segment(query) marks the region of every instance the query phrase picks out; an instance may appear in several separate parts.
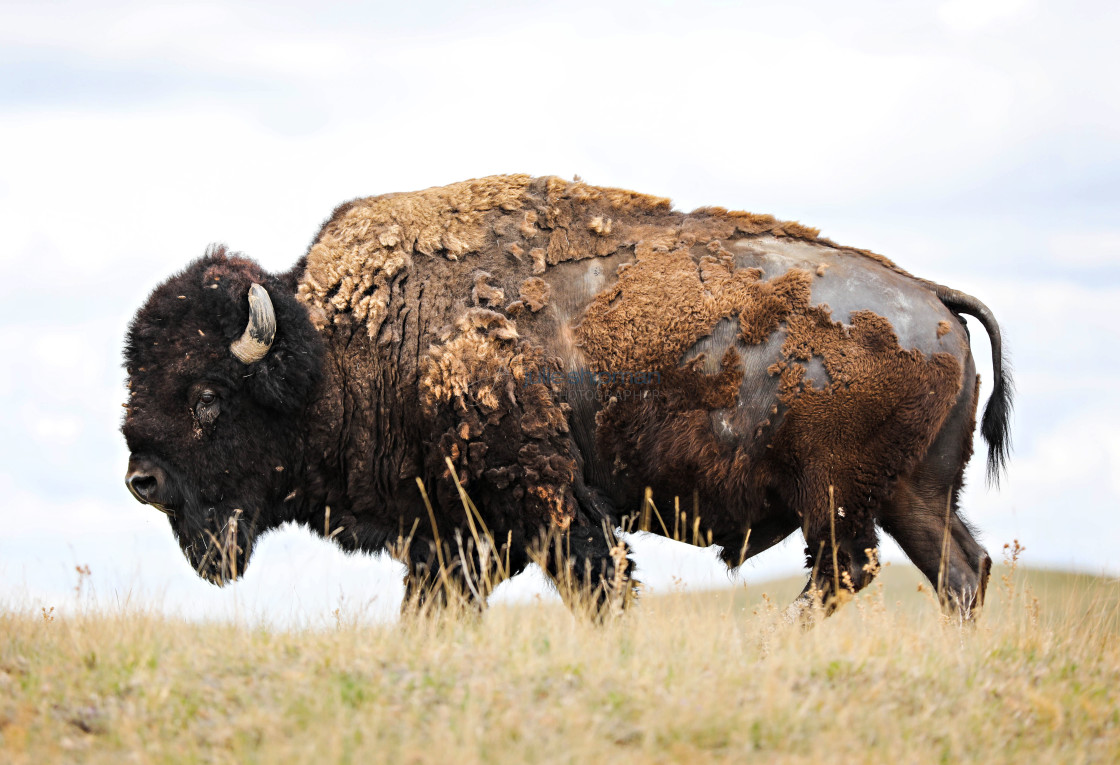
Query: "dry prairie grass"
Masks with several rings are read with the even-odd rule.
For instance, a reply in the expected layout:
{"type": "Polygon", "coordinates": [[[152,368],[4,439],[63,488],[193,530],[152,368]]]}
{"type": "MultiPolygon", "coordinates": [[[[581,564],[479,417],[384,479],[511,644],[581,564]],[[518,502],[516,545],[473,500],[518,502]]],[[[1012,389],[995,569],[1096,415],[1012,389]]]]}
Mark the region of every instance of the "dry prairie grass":
{"type": "Polygon", "coordinates": [[[625,617],[596,626],[555,605],[495,607],[480,618],[417,618],[392,625],[366,627],[342,614],[335,629],[285,631],[224,623],[200,624],[135,611],[56,614],[9,608],[0,612],[0,760],[11,763],[80,762],[691,762],[753,760],[788,762],[1120,762],[1120,584],[1095,577],[996,568],[986,610],[975,627],[961,627],[942,618],[928,584],[918,593],[917,576],[909,567],[893,566],[852,603],[808,633],[784,624],[779,613],[800,588],[800,581],[714,592],[647,597],[625,617]]]}

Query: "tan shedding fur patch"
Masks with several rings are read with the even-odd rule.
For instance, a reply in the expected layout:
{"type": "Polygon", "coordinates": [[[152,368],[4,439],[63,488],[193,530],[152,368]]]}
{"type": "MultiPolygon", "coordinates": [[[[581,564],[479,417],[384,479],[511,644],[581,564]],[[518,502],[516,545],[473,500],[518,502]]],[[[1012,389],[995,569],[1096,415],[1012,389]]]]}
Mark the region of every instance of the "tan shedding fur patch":
{"type": "MultiPolygon", "coordinates": [[[[502,252],[517,263],[528,254],[533,274],[543,274],[549,266],[571,260],[606,256],[639,244],[707,244],[738,236],[772,235],[832,243],[819,237],[816,229],[766,216],[707,206],[687,215],[674,211],[668,199],[620,189],[602,188],[554,177],[536,179],[523,175],[489,177],[424,190],[359,199],[342,207],[323,228],[308,253],[306,269],[298,289],[299,299],[329,322],[338,322],[345,313],[366,324],[370,338],[376,337],[386,317],[393,282],[418,256],[458,259],[483,251],[502,252]]],[[[476,297],[478,303],[497,304],[480,291],[476,297]]],[[[864,253],[897,269],[890,261],[870,253],[864,253]]]]}
{"type": "Polygon", "coordinates": [[[468,396],[479,402],[488,410],[496,410],[509,386],[521,383],[542,364],[539,353],[526,356],[526,349],[509,343],[517,338],[516,327],[509,320],[497,313],[483,309],[472,309],[471,313],[460,318],[456,323],[457,335],[440,345],[429,348],[427,367],[421,379],[421,388],[425,396],[423,403],[430,412],[438,403],[447,403],[468,396]]]}
{"type": "Polygon", "coordinates": [[[455,331],[443,343],[430,347],[420,382],[423,409],[434,421],[448,423],[439,440],[438,454],[448,456],[456,468],[460,482],[469,487],[476,480],[502,493],[504,503],[519,507],[512,513],[532,524],[544,521],[561,530],[569,528],[578,510],[570,489],[577,466],[569,451],[567,408],[558,402],[549,372],[557,372],[539,347],[519,338],[514,324],[496,312],[474,307],[455,322],[455,331]],[[511,452],[503,459],[499,452],[511,452]]]}
{"type": "Polygon", "coordinates": [[[611,234],[612,221],[609,217],[605,219],[601,216],[597,216],[589,222],[589,228],[597,234],[604,236],[611,234]]]}
{"type": "Polygon", "coordinates": [[[533,273],[538,274],[545,273],[547,264],[546,251],[542,248],[538,247],[531,250],[530,255],[533,262],[533,273]]]}
{"type": "Polygon", "coordinates": [[[939,339],[943,337],[951,331],[951,325],[949,321],[945,320],[938,321],[936,333],[939,339]]]}
{"type": "Polygon", "coordinates": [[[672,241],[646,241],[637,244],[635,261],[620,269],[618,282],[592,300],[577,331],[577,342],[600,371],[625,370],[636,372],[675,369],[682,355],[712,328],[721,318],[738,315],[741,337],[748,345],[763,342],[791,312],[807,308],[810,298],[810,273],[795,268],[772,280],[762,281],[759,269],[735,269],[733,258],[724,251],[712,256],[708,247],[696,258],[689,247],[680,246],[670,249],[672,241]]]}
{"type": "Polygon", "coordinates": [[[472,289],[472,302],[476,305],[485,305],[496,306],[500,304],[504,298],[504,291],[488,282],[493,278],[488,272],[477,272],[474,277],[474,281],[472,289]]]}
{"type": "Polygon", "coordinates": [[[551,288],[548,283],[537,277],[532,277],[522,282],[519,291],[520,300],[534,313],[538,312],[548,304],[551,292],[551,288]]]}
{"type": "Polygon", "coordinates": [[[350,205],[341,215],[326,225],[308,253],[306,270],[298,291],[302,301],[318,305],[333,319],[340,312],[351,312],[356,319],[367,323],[371,337],[375,337],[385,317],[392,279],[400,270],[408,268],[414,255],[441,255],[455,260],[485,245],[490,230],[481,224],[483,217],[492,210],[520,210],[531,177],[523,175],[491,177],[418,192],[374,197],[350,205]]]}

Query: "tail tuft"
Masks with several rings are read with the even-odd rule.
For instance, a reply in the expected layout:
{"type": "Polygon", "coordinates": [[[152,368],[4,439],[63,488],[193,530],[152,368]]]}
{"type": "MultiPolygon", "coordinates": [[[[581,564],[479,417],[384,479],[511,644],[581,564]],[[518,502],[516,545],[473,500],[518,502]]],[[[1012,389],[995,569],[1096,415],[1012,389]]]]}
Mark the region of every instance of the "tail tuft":
{"type": "Polygon", "coordinates": [[[981,424],[981,433],[988,446],[987,464],[986,473],[989,484],[998,487],[1001,472],[1005,470],[1012,446],[1010,430],[1010,417],[1012,409],[1013,387],[1009,368],[1004,359],[1002,373],[996,377],[993,391],[985,407],[981,424]]]}

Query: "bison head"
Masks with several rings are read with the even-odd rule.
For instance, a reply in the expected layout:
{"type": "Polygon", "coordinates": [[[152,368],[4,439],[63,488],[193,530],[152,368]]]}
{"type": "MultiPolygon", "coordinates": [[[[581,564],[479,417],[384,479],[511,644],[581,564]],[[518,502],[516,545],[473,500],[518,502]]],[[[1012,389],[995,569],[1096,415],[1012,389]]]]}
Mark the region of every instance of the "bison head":
{"type": "Polygon", "coordinates": [[[294,285],[265,272],[254,262],[217,247],[157,288],[134,318],[127,336],[125,359],[130,395],[122,430],[131,453],[125,483],[136,499],[165,512],[185,556],[200,576],[221,586],[245,571],[256,537],[285,520],[280,508],[302,469],[302,415],[318,382],[323,346],[302,305],[294,298],[294,285]]]}

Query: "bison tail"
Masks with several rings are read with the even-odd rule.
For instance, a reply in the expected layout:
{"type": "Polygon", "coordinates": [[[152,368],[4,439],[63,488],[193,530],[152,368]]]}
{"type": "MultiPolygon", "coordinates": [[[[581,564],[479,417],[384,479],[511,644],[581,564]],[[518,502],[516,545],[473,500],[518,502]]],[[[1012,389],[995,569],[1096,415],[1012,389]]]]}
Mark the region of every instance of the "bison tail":
{"type": "Polygon", "coordinates": [[[1005,468],[1011,450],[1010,417],[1012,406],[1013,387],[1008,369],[1004,368],[1002,373],[996,373],[994,389],[985,407],[981,424],[981,433],[988,445],[987,475],[989,483],[998,486],[1000,474],[1005,468]]]}
{"type": "Polygon", "coordinates": [[[988,445],[987,477],[990,484],[998,486],[1001,473],[1005,468],[1011,450],[1010,417],[1012,409],[1013,389],[1009,366],[1004,358],[1000,329],[992,312],[978,299],[953,289],[931,283],[938,297],[945,306],[959,314],[966,314],[977,318],[988,333],[991,345],[994,382],[993,391],[985,407],[981,424],[981,433],[988,445]]]}

